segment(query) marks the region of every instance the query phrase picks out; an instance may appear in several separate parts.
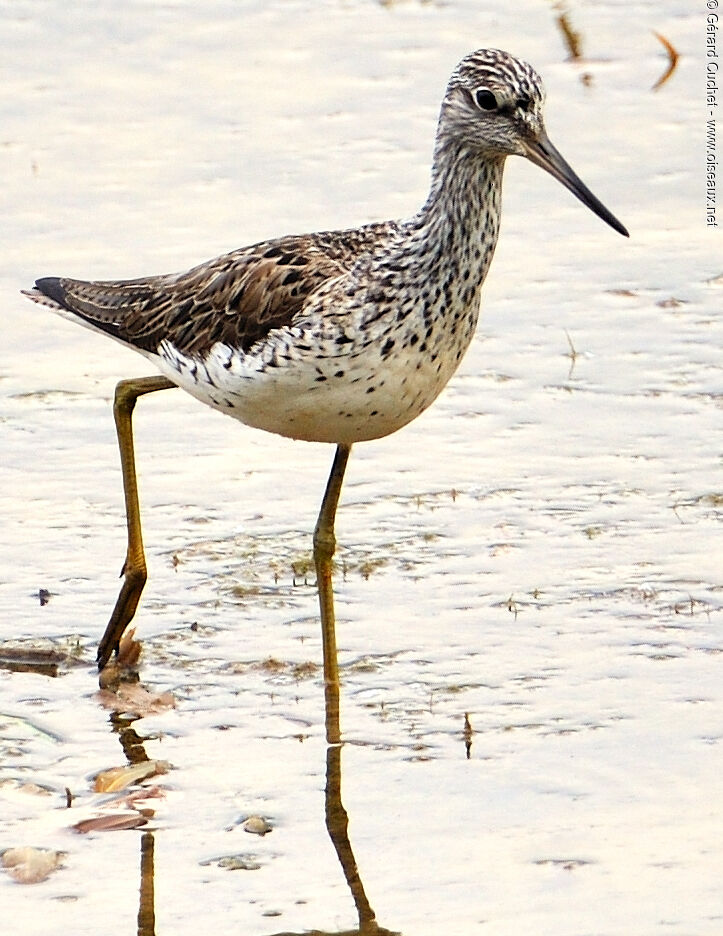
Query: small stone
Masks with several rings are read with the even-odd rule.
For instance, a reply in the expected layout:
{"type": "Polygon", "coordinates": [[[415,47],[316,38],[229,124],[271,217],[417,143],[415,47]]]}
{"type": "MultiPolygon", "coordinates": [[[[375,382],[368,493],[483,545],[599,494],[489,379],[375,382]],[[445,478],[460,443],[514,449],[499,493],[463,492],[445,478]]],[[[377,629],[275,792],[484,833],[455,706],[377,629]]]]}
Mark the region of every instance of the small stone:
{"type": "Polygon", "coordinates": [[[30,847],[7,848],[2,854],[2,866],[17,883],[26,884],[38,883],[47,879],[62,863],[64,853],[55,850],[30,847]]]}
{"type": "Polygon", "coordinates": [[[227,856],[218,860],[218,866],[228,870],[258,870],[262,867],[260,863],[253,855],[234,855],[232,856],[227,856]]]}
{"type": "Polygon", "coordinates": [[[272,831],[272,827],[266,819],[260,816],[249,816],[243,823],[243,827],[244,831],[261,836],[263,836],[272,831]]]}

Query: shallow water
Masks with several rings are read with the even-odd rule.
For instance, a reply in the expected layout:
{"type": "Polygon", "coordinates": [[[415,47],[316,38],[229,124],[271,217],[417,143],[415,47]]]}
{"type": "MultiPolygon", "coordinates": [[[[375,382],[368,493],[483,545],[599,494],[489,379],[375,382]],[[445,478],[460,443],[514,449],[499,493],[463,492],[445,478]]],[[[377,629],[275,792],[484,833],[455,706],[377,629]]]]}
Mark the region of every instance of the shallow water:
{"type": "Polygon", "coordinates": [[[0,849],[29,846],[63,852],[61,868],[27,888],[0,872],[0,906],[21,932],[254,933],[350,932],[366,912],[357,882],[348,887],[350,843],[368,902],[381,926],[406,934],[700,935],[721,933],[722,563],[720,233],[704,227],[703,12],[678,3],[596,4],[568,10],[587,59],[568,62],[553,4],[482,10],[473,2],[327,2],[92,5],[4,2],[0,133],[5,241],[0,259],[4,335],[0,357],[0,638],[67,650],[56,677],[8,668],[0,670],[0,849]],[[29,305],[17,292],[42,274],[112,277],[175,270],[260,237],[409,214],[424,197],[436,111],[449,72],[461,55],[480,45],[498,45],[533,61],[547,83],[549,135],[583,178],[632,231],[621,239],[534,166],[509,161],[502,236],[485,292],[482,324],[460,372],[435,406],[400,434],[354,450],[339,512],[336,593],[342,688],[341,796],[349,818],[348,839],[325,823],[325,787],[333,816],[338,766],[326,749],[316,595],[304,565],[332,451],[248,431],[175,392],[140,401],[136,429],[150,579],[136,621],[144,649],[142,683],[152,698],[170,690],[176,702],[132,722],[144,753],[99,698],[92,660],[115,595],[124,546],[122,499],[110,405],[116,379],[150,372],[140,357],[29,305]],[[142,829],[75,833],[78,821],[134,810],[92,789],[96,772],[144,756],[171,762],[172,771],[144,782],[148,823],[142,829]],[[674,76],[653,94],[667,58],[650,29],[666,34],[682,55],[674,76]],[[263,816],[274,828],[263,838],[243,831],[248,816],[263,816]],[[144,851],[143,914],[138,922],[142,844],[144,851]]]}

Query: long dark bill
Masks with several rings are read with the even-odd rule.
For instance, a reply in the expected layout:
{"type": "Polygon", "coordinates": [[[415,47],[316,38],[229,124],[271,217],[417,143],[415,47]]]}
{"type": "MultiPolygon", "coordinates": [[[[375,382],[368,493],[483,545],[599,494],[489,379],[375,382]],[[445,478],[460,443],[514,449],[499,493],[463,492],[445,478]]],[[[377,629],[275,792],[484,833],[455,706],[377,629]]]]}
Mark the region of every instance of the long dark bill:
{"type": "Polygon", "coordinates": [[[578,199],[615,230],[625,236],[630,236],[627,230],[620,222],[596,197],[581,180],[543,132],[537,139],[529,139],[526,143],[526,157],[549,173],[573,193],[578,199]]]}

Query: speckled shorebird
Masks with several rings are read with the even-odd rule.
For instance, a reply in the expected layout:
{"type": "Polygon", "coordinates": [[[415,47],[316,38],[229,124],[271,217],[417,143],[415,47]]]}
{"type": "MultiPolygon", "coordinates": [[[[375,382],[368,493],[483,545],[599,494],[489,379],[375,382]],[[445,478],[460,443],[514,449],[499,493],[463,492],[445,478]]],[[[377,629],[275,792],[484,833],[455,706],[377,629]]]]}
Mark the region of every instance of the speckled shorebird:
{"type": "Polygon", "coordinates": [[[527,64],[499,50],[481,50],[464,57],[452,75],[442,103],[435,144],[430,193],[422,208],[410,220],[375,223],[348,230],[283,237],[236,250],[183,273],[123,281],[91,282],[55,277],[39,279],[27,296],[57,312],[116,339],[149,358],[163,375],[119,382],[114,407],[121,456],[128,525],[128,546],[121,591],[98,651],[99,668],[106,664],[135,612],[146,577],[137,492],[131,416],[139,395],[178,386],[207,404],[249,425],[298,440],[335,443],[336,453],[314,534],[314,553],[318,577],[327,683],[337,681],[331,574],[335,513],[351,444],[386,436],[412,421],[433,402],[457,368],[473,336],[480,306],[480,291],[494,254],[500,220],[502,175],[506,156],[523,155],[555,177],[616,231],[627,236],[626,229],[585,186],[547,138],[543,123],[544,90],[538,74],[527,64]]]}

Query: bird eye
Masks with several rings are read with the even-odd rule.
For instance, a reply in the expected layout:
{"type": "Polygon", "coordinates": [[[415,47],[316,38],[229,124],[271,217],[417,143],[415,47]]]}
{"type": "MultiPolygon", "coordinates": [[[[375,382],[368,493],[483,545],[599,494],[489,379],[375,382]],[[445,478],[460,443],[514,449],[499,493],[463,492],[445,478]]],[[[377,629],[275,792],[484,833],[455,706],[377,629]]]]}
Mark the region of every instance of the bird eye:
{"type": "Polygon", "coordinates": [[[498,106],[496,97],[493,92],[485,88],[481,88],[476,91],[474,97],[478,106],[483,109],[489,111],[495,110],[498,106]]]}

